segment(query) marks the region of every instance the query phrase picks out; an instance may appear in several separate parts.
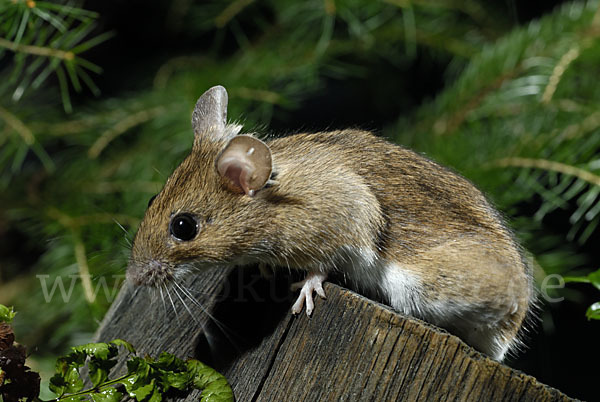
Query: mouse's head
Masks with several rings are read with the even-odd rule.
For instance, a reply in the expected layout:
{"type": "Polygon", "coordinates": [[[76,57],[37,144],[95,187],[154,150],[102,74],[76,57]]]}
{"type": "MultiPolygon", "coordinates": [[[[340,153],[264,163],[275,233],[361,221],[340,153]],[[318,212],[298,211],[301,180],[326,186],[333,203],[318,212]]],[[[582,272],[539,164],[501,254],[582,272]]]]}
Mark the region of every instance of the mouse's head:
{"type": "Polygon", "coordinates": [[[193,266],[238,262],[241,257],[250,258],[264,248],[260,243],[265,227],[265,217],[269,210],[262,189],[266,186],[272,176],[272,159],[268,146],[256,138],[248,135],[237,135],[242,127],[226,124],[227,104],[227,92],[222,86],[216,86],[205,92],[199,99],[193,112],[192,121],[195,136],[192,152],[170,176],[161,192],[151,199],[146,213],[135,237],[127,273],[129,280],[138,285],[159,286],[187,271],[193,266]]]}

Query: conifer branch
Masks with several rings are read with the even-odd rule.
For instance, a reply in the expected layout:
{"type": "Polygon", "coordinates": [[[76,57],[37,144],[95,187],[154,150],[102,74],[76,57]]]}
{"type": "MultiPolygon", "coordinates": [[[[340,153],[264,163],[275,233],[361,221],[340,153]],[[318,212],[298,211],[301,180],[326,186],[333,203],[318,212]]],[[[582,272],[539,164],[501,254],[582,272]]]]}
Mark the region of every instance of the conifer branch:
{"type": "Polygon", "coordinates": [[[84,244],[78,232],[73,232],[74,240],[74,251],[77,264],[84,292],[85,297],[88,303],[91,304],[94,302],[94,294],[91,281],[91,277],[86,253],[84,244]]]}
{"type": "Polygon", "coordinates": [[[93,223],[112,223],[116,221],[125,222],[133,226],[138,224],[139,220],[126,215],[104,214],[96,214],[78,217],[74,218],[51,206],[47,211],[47,215],[71,232],[73,239],[73,249],[84,292],[85,297],[88,303],[93,304],[95,299],[91,280],[91,276],[85,246],[80,234],[80,227],[93,223]]]}
{"type": "Polygon", "coordinates": [[[79,226],[72,217],[58,210],[57,208],[52,207],[47,210],[47,215],[56,220],[60,224],[71,232],[74,240],[74,251],[75,257],[83,287],[86,299],[90,304],[94,302],[94,297],[91,282],[91,278],[84,244],[79,235],[79,226]]]}
{"type": "Polygon", "coordinates": [[[194,67],[196,66],[200,67],[206,60],[204,57],[192,56],[181,56],[170,59],[160,67],[156,73],[153,82],[154,89],[162,89],[166,88],[169,79],[178,69],[194,67]]]}
{"type": "Polygon", "coordinates": [[[561,142],[562,141],[568,139],[572,139],[579,138],[583,135],[592,132],[600,127],[600,111],[596,111],[585,118],[581,123],[569,125],[564,129],[559,138],[561,142]]]}
{"type": "Polygon", "coordinates": [[[62,226],[72,231],[76,231],[85,226],[95,224],[112,224],[116,220],[128,225],[134,226],[138,224],[140,220],[139,219],[125,214],[103,213],[91,214],[74,217],[70,216],[54,207],[50,207],[46,212],[47,216],[57,222],[62,226]]]}
{"type": "Polygon", "coordinates": [[[324,7],[326,14],[332,16],[336,14],[336,9],[335,0],[324,0],[324,7]]]}
{"type": "Polygon", "coordinates": [[[488,85],[483,87],[476,93],[472,97],[464,106],[450,116],[444,115],[433,123],[433,132],[437,135],[451,134],[456,131],[465,120],[470,112],[476,109],[484,100],[487,96],[502,86],[504,82],[518,76],[522,69],[522,65],[518,65],[509,71],[499,76],[488,85]]]}
{"type": "Polygon", "coordinates": [[[283,101],[283,97],[279,94],[273,91],[263,90],[251,88],[243,87],[240,87],[231,89],[231,93],[242,98],[273,104],[278,104],[283,101]]]}
{"type": "Polygon", "coordinates": [[[433,8],[453,10],[457,10],[467,15],[482,25],[490,23],[490,18],[482,6],[478,3],[474,1],[466,1],[460,0],[456,1],[448,0],[384,0],[385,3],[392,4],[400,8],[404,8],[418,6],[426,8],[433,8]]]}
{"type": "MultiPolygon", "coordinates": [[[[117,193],[127,191],[134,191],[152,194],[156,194],[158,190],[163,186],[163,182],[153,181],[113,181],[109,182],[100,182],[90,183],[90,185],[85,188],[85,191],[92,193],[104,194],[113,193],[117,193]]],[[[129,222],[134,218],[128,217],[129,222]]]]}
{"type": "Polygon", "coordinates": [[[75,54],[71,51],[66,51],[58,49],[37,46],[31,45],[26,45],[13,42],[0,37],[0,47],[3,47],[13,51],[14,52],[26,53],[32,55],[58,58],[64,60],[70,61],[75,58],[75,54]]]}
{"type": "Polygon", "coordinates": [[[33,132],[19,119],[13,114],[4,108],[0,106],[0,118],[4,120],[8,126],[12,127],[22,138],[25,143],[29,146],[33,145],[35,142],[35,138],[33,132]]]}
{"type": "Polygon", "coordinates": [[[229,4],[215,19],[215,26],[218,28],[222,28],[227,25],[230,21],[246,7],[254,2],[254,0],[236,0],[229,4]]]}
{"type": "Polygon", "coordinates": [[[570,165],[545,159],[524,158],[518,157],[511,157],[507,158],[503,158],[492,162],[491,166],[504,167],[535,168],[564,174],[576,177],[593,185],[600,187],[600,176],[583,169],[570,165]]]}
{"type": "Polygon", "coordinates": [[[108,144],[120,135],[132,128],[148,121],[158,116],[164,112],[165,108],[161,106],[138,112],[124,119],[113,127],[105,131],[88,150],[88,157],[92,159],[96,159],[108,144]]]}
{"type": "Polygon", "coordinates": [[[555,67],[550,77],[541,99],[542,103],[548,103],[551,101],[552,97],[555,92],[559,82],[562,76],[568,67],[580,54],[580,48],[578,44],[574,44],[561,58],[557,65],[555,67]]]}

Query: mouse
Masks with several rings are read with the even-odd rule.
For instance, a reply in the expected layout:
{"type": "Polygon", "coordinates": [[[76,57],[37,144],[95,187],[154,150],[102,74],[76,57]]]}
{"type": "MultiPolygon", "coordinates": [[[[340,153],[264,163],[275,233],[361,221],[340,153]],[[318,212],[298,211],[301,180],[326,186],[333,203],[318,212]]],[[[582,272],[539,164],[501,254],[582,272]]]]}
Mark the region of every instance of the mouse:
{"type": "Polygon", "coordinates": [[[227,122],[228,93],[224,87],[215,85],[198,98],[192,114],[193,144],[190,153],[168,178],[162,190],[152,198],[135,235],[127,270],[127,279],[137,286],[164,287],[181,277],[214,266],[244,266],[257,263],[262,267],[283,267],[306,272],[303,280],[291,286],[300,293],[290,312],[313,314],[315,295],[326,299],[323,284],[330,275],[340,274],[355,291],[375,295],[397,312],[418,318],[447,330],[478,350],[498,361],[521,347],[524,324],[535,303],[532,269],[516,239],[501,215],[481,191],[466,178],[418,153],[363,130],[348,129],[265,138],[258,133],[241,133],[243,126],[227,122]]]}

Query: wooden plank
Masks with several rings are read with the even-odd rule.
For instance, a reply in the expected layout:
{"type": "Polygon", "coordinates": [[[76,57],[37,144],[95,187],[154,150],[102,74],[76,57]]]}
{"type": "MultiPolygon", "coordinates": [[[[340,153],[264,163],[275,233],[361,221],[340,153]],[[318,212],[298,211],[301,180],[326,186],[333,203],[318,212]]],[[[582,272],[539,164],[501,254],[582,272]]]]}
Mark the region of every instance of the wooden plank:
{"type": "MultiPolygon", "coordinates": [[[[182,358],[195,357],[219,369],[231,383],[237,401],[303,401],[474,400],[563,401],[571,400],[559,391],[540,383],[533,378],[487,358],[445,331],[413,318],[403,316],[382,305],[333,284],[326,284],[327,300],[317,300],[313,318],[302,315],[294,317],[288,313],[294,296],[287,290],[292,279],[279,275],[269,281],[259,277],[257,269],[215,269],[193,276],[183,283],[201,303],[202,307],[189,301],[186,308],[173,290],[164,303],[145,289],[124,288],[100,327],[96,337],[99,342],[121,337],[133,343],[140,352],[155,356],[162,351],[174,353],[182,358]]],[[[197,401],[199,392],[193,392],[184,401],[197,401]]]]}

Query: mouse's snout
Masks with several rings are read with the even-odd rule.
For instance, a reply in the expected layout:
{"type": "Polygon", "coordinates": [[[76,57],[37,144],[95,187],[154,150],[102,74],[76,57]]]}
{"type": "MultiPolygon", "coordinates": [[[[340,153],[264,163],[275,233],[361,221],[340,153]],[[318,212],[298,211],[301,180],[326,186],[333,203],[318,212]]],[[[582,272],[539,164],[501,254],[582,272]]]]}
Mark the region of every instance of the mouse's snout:
{"type": "Polygon", "coordinates": [[[173,273],[171,268],[168,264],[163,264],[155,260],[143,261],[145,262],[134,261],[130,261],[126,275],[128,281],[136,286],[141,286],[158,287],[172,281],[173,277],[173,273]]]}

